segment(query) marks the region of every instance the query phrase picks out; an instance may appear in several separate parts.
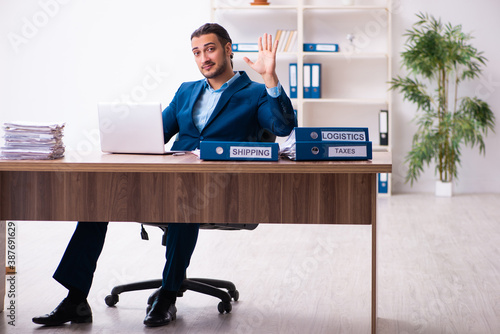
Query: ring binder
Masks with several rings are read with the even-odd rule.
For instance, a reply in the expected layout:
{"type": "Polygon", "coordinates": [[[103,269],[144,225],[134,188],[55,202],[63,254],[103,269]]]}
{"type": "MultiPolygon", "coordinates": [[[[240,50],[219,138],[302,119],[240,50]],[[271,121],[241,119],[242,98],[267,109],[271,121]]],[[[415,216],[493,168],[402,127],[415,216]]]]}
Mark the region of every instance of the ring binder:
{"type": "Polygon", "coordinates": [[[248,142],[237,142],[215,141],[202,141],[200,144],[200,159],[205,160],[220,160],[247,161],[251,160],[258,161],[278,161],[279,146],[278,143],[248,142]]]}
{"type": "Polygon", "coordinates": [[[333,142],[304,142],[296,141],[296,153],[295,160],[299,161],[312,160],[368,160],[372,159],[372,142],[354,142],[350,141],[338,142],[337,141],[333,142]]]}
{"type": "Polygon", "coordinates": [[[381,110],[379,114],[379,137],[380,143],[378,143],[382,146],[387,146],[388,144],[388,111],[386,110],[381,110]]]}

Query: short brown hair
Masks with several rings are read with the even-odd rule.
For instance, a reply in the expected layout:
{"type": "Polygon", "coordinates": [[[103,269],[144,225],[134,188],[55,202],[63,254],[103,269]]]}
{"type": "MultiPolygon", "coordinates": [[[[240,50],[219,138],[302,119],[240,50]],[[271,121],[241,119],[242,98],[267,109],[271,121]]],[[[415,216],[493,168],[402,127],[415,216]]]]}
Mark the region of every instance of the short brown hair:
{"type": "Polygon", "coordinates": [[[210,34],[214,33],[217,37],[222,46],[224,47],[228,42],[232,44],[232,41],[228,33],[225,28],[224,28],[220,25],[216,23],[206,23],[200,27],[192,33],[191,38],[192,39],[195,37],[199,37],[203,35],[210,34]]]}

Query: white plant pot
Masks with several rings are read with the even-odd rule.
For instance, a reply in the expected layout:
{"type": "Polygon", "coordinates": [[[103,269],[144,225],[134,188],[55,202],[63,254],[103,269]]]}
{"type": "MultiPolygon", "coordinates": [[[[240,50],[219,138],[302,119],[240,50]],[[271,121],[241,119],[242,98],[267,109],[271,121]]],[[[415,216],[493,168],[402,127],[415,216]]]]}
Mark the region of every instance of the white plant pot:
{"type": "Polygon", "coordinates": [[[442,197],[452,197],[453,191],[453,186],[452,188],[453,183],[451,182],[443,182],[438,180],[437,182],[436,180],[435,191],[435,196],[442,197]]]}

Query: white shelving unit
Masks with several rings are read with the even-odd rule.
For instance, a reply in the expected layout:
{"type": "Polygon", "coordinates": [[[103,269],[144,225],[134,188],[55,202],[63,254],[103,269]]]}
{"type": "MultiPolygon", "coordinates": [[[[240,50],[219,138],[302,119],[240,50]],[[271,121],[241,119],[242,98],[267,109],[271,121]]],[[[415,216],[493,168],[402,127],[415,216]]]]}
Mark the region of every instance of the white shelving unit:
{"type": "MultiPolygon", "coordinates": [[[[375,151],[391,151],[392,100],[388,82],[392,79],[391,66],[391,37],[392,33],[391,0],[354,0],[354,5],[342,5],[342,0],[270,0],[269,6],[250,6],[251,0],[211,0],[211,21],[220,23],[227,29],[235,43],[253,43],[266,32],[274,35],[278,29],[297,30],[296,50],[278,53],[277,72],[283,87],[289,94],[289,63],[297,63],[297,98],[292,100],[297,116],[299,126],[351,126],[368,127],[375,151]],[[303,91],[303,63],[321,63],[321,85],[322,95],[320,99],[304,98],[303,91]],[[389,145],[379,145],[379,110],[388,110],[389,145]],[[339,52],[305,52],[301,46],[305,43],[339,43],[339,52]],[[348,33],[355,37],[352,43],[347,40],[348,33]]],[[[251,59],[256,53],[248,52],[236,52],[234,60],[236,69],[247,66],[241,60],[244,55],[251,59]]],[[[262,81],[259,77],[247,70],[250,77],[256,81],[262,81]]],[[[391,194],[391,184],[389,176],[388,193],[391,194]]]]}

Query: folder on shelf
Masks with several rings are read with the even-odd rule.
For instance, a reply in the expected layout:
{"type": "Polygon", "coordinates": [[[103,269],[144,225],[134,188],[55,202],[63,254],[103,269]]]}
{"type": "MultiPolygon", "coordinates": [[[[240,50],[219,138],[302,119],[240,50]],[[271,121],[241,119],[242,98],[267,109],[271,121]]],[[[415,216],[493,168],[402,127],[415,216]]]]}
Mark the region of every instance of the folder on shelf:
{"type": "Polygon", "coordinates": [[[248,142],[237,142],[215,141],[202,141],[200,144],[200,158],[204,160],[235,160],[247,161],[251,160],[258,161],[278,161],[279,146],[278,143],[248,142]]]}
{"type": "Polygon", "coordinates": [[[305,63],[303,69],[303,96],[305,98],[311,98],[312,96],[311,86],[311,82],[312,76],[311,78],[311,73],[312,67],[311,69],[311,64],[305,63]]]}
{"type": "Polygon", "coordinates": [[[291,31],[289,30],[283,30],[283,31],[279,40],[278,48],[277,51],[280,52],[285,52],[286,50],[286,44],[288,40],[291,33],[291,31]]]}
{"type": "Polygon", "coordinates": [[[289,78],[290,94],[290,98],[297,98],[297,64],[295,63],[291,63],[289,66],[289,78]]]}
{"type": "Polygon", "coordinates": [[[379,114],[379,140],[380,140],[379,144],[382,146],[387,146],[388,144],[388,111],[386,110],[381,110],[379,114]]]}
{"type": "Polygon", "coordinates": [[[281,36],[282,35],[284,30],[280,29],[279,28],[276,32],[275,37],[274,35],[274,40],[277,41],[279,41],[279,43],[282,43],[281,36]]]}
{"type": "Polygon", "coordinates": [[[379,173],[378,176],[378,193],[388,193],[388,173],[379,173]]]}
{"type": "Polygon", "coordinates": [[[303,47],[303,51],[306,52],[337,52],[339,51],[338,44],[332,43],[304,43],[303,47]]]}
{"type": "Polygon", "coordinates": [[[295,160],[299,161],[312,160],[368,160],[372,159],[372,142],[368,141],[363,142],[355,141],[334,141],[330,142],[306,141],[305,142],[297,141],[295,144],[295,160]]]}
{"type": "Polygon", "coordinates": [[[369,141],[368,128],[358,127],[295,127],[295,140],[298,141],[361,141],[359,142],[369,141]]]}
{"type": "Polygon", "coordinates": [[[315,64],[311,64],[311,98],[321,98],[321,64],[317,63],[313,63],[315,64]]]}
{"type": "Polygon", "coordinates": [[[288,52],[293,51],[295,42],[297,39],[297,30],[291,30],[286,41],[284,49],[283,51],[288,52]]]}
{"type": "Polygon", "coordinates": [[[295,51],[295,46],[297,39],[297,34],[298,34],[296,30],[293,30],[287,42],[287,44],[284,51],[291,52],[295,51]]]}
{"type": "Polygon", "coordinates": [[[256,43],[233,43],[232,46],[232,51],[235,52],[258,52],[258,44],[256,43]]]}

